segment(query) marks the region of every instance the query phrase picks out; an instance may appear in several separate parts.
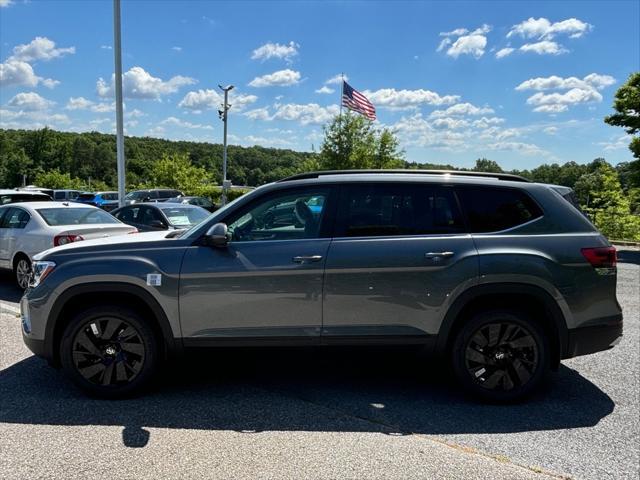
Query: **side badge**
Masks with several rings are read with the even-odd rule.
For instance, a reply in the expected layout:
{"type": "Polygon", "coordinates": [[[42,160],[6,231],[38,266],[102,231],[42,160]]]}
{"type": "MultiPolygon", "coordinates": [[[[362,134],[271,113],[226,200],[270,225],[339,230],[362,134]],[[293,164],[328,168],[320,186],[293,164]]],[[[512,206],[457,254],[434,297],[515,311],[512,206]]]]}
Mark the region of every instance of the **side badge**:
{"type": "Polygon", "coordinates": [[[147,280],[146,282],[148,286],[161,286],[161,281],[162,277],[161,274],[147,274],[147,280]]]}

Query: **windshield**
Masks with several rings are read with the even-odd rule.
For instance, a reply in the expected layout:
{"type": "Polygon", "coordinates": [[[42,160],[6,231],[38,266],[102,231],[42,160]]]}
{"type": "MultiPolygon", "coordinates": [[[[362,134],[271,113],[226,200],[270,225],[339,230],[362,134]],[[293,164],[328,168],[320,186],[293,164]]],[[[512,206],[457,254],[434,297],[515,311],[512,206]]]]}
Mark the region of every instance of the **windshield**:
{"type": "Polygon", "coordinates": [[[38,209],[36,210],[46,223],[51,226],[74,225],[99,224],[116,224],[121,223],[111,215],[100,209],[86,208],[66,208],[56,208],[38,209]]]}
{"type": "Polygon", "coordinates": [[[171,225],[178,226],[189,227],[199,223],[210,215],[209,211],[199,208],[177,207],[172,207],[168,208],[161,208],[171,225]]]}

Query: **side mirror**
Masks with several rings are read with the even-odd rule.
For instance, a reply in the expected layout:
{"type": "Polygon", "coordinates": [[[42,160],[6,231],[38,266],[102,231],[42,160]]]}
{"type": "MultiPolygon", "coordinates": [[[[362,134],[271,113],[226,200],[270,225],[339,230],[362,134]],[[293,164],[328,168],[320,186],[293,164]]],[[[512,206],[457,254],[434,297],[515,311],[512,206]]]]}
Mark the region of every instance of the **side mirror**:
{"type": "Polygon", "coordinates": [[[224,248],[228,245],[229,241],[227,225],[223,223],[216,223],[206,233],[204,238],[205,242],[208,246],[220,248],[224,248]]]}
{"type": "Polygon", "coordinates": [[[165,225],[162,221],[158,220],[153,220],[149,223],[149,227],[156,229],[167,229],[167,225],[165,225]]]}

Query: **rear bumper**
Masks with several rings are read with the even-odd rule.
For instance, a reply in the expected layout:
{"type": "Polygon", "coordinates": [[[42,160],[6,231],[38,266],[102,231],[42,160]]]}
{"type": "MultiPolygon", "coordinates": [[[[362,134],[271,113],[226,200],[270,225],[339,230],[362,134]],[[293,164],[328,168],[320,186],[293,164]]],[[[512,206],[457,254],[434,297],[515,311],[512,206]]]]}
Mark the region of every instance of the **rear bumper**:
{"type": "Polygon", "coordinates": [[[593,353],[610,349],[617,344],[621,340],[623,332],[623,318],[621,314],[610,317],[604,318],[597,325],[572,329],[568,330],[568,348],[563,358],[570,358],[593,353]]]}

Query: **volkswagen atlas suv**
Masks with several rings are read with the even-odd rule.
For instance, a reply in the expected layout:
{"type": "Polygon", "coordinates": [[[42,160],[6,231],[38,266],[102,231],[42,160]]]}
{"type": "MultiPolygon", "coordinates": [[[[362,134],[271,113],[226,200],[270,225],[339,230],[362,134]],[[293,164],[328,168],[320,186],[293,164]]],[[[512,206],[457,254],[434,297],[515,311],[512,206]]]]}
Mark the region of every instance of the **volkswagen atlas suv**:
{"type": "Polygon", "coordinates": [[[622,313],[616,298],[616,249],[566,197],[566,188],[536,183],[512,175],[432,171],[332,171],[301,174],[259,188],[229,204],[184,232],[156,232],[75,243],[47,250],[35,257],[31,285],[21,301],[23,338],[30,350],[63,369],[76,384],[90,394],[112,398],[134,394],[146,385],[163,364],[192,347],[324,345],[418,345],[436,361],[447,361],[462,386],[476,396],[493,401],[514,401],[534,391],[562,359],[609,349],[622,338],[622,313]],[[283,206],[294,211],[277,222],[268,221],[271,213],[283,206]]]}

